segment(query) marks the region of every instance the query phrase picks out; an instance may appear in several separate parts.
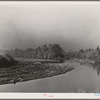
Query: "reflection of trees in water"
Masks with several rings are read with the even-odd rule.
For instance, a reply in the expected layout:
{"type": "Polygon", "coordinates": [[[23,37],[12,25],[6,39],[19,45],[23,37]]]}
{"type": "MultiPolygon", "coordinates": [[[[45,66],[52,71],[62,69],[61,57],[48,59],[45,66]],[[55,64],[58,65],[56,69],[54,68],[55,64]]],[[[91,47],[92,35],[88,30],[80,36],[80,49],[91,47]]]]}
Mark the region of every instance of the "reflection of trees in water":
{"type": "Polygon", "coordinates": [[[100,74],[100,64],[91,64],[91,68],[92,66],[93,70],[96,70],[97,72],[98,77],[100,74]]]}
{"type": "Polygon", "coordinates": [[[90,68],[92,68],[95,72],[96,70],[98,77],[100,74],[100,64],[92,64],[84,63],[80,63],[80,65],[86,65],[90,68]]]}

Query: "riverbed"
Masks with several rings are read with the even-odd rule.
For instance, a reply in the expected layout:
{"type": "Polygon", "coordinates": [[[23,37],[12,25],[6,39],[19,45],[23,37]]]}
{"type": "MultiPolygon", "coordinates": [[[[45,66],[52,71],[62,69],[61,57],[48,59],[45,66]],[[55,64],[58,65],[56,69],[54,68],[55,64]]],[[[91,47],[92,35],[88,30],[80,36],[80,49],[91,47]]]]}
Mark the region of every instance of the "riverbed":
{"type": "Polygon", "coordinates": [[[32,93],[37,92],[37,93],[40,92],[46,92],[50,93],[51,92],[62,93],[83,92],[96,92],[100,91],[100,75],[99,77],[100,69],[98,64],[98,66],[90,65],[86,64],[88,65],[81,65],[80,63],[73,61],[67,61],[64,63],[68,63],[76,67],[75,68],[75,69],[71,71],[66,73],[66,74],[59,75],[52,77],[40,79],[28,81],[26,82],[22,82],[14,84],[2,85],[0,85],[0,92],[34,92],[32,93]]]}

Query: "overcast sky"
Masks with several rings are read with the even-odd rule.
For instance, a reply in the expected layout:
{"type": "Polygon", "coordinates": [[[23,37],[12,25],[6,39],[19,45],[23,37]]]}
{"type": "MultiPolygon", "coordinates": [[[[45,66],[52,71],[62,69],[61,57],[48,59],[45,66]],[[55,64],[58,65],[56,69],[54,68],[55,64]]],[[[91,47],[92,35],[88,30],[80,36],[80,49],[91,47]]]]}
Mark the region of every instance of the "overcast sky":
{"type": "Polygon", "coordinates": [[[90,48],[88,47],[95,48],[97,45],[100,46],[100,2],[76,2],[78,1],[72,2],[65,1],[61,2],[53,2],[51,1],[43,2],[38,1],[40,2],[0,2],[0,48],[2,49],[4,44],[6,49],[10,49],[21,48],[23,49],[32,47],[33,48],[34,48],[41,45],[51,43],[56,43],[60,44],[63,48],[67,50],[72,49],[77,50],[81,48],[90,48]]]}

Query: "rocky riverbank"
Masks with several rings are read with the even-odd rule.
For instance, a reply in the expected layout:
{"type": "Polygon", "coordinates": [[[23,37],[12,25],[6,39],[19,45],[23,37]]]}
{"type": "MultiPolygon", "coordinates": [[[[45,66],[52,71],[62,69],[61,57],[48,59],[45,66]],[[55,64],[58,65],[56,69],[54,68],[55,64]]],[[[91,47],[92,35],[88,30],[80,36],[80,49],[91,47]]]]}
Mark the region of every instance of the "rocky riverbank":
{"type": "Polygon", "coordinates": [[[94,64],[98,62],[92,60],[86,59],[71,59],[79,63],[84,64],[94,64]]]}
{"type": "Polygon", "coordinates": [[[74,69],[74,67],[68,64],[60,63],[45,63],[37,62],[35,63],[31,61],[21,61],[15,65],[8,68],[0,68],[0,85],[5,84],[9,84],[14,83],[14,84],[18,82],[22,82],[30,80],[38,79],[42,78],[51,77],[57,75],[63,74],[74,69]]]}

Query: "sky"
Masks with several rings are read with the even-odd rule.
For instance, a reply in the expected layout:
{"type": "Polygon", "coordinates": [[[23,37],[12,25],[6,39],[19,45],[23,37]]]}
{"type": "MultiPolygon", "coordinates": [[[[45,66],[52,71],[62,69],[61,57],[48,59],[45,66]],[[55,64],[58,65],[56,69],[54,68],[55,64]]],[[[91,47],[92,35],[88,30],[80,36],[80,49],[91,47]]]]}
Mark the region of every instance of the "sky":
{"type": "Polygon", "coordinates": [[[52,44],[56,43],[62,45],[60,46],[66,50],[76,50],[90,48],[95,48],[100,45],[100,2],[98,1],[94,2],[94,1],[85,2],[85,1],[42,1],[35,2],[37,1],[33,1],[27,2],[29,1],[19,2],[11,2],[4,1],[6,2],[0,2],[0,49],[12,49],[19,48],[23,49],[30,48],[35,48],[44,44],[52,44]]]}

